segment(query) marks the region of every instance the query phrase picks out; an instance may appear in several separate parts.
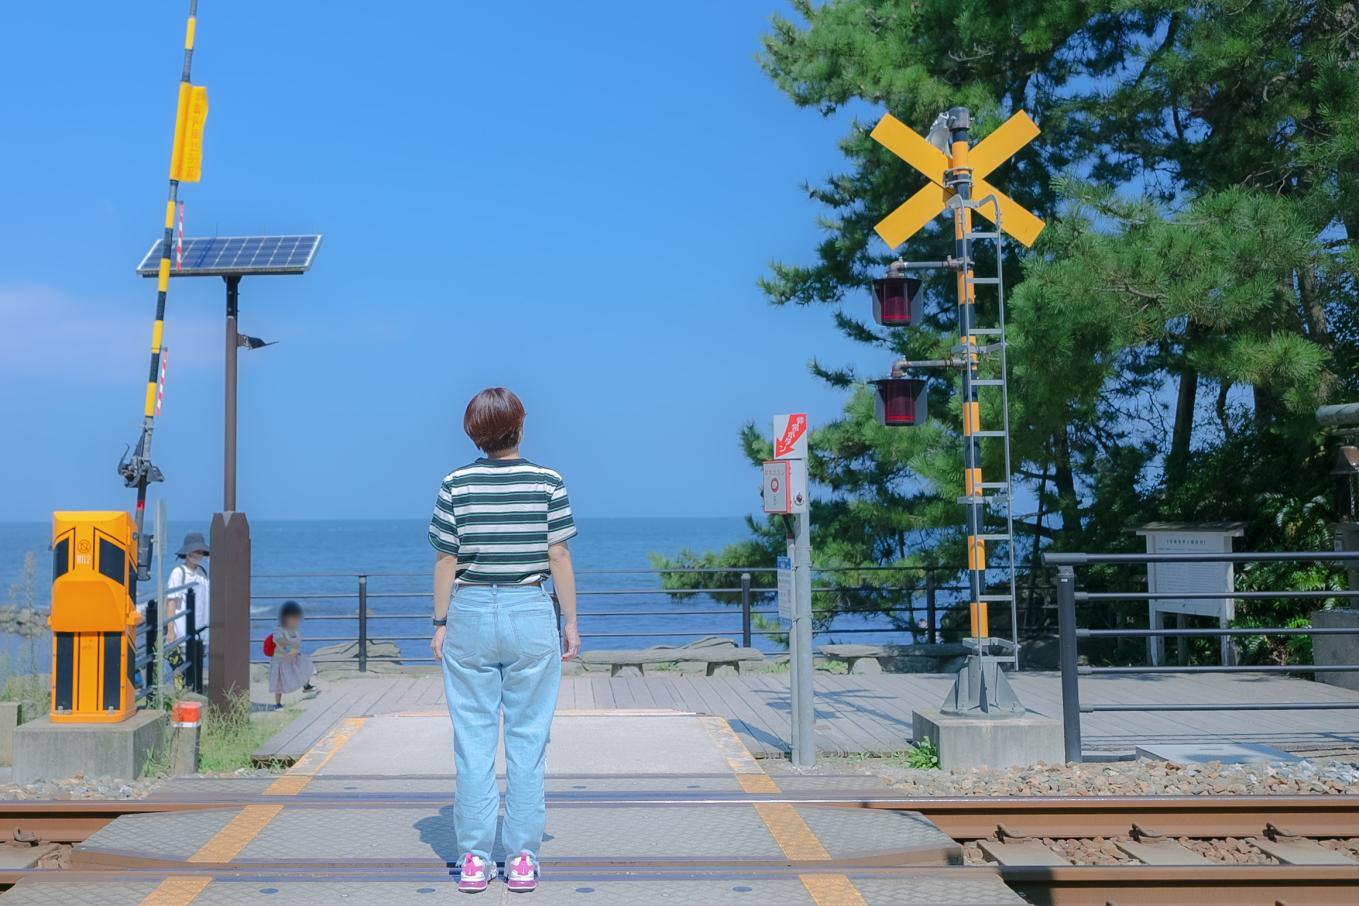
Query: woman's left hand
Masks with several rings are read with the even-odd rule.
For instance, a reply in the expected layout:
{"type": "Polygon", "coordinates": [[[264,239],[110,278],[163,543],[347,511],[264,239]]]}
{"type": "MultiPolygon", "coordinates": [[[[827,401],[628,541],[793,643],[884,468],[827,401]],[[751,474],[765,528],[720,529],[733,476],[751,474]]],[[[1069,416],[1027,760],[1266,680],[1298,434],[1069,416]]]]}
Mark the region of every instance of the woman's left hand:
{"type": "Polygon", "coordinates": [[[431,650],[436,660],[442,660],[442,650],[446,635],[447,626],[439,626],[436,629],[430,643],[431,650]]]}
{"type": "Polygon", "coordinates": [[[562,628],[563,649],[562,658],[565,661],[573,660],[580,652],[580,637],[575,621],[564,624],[562,628]]]}

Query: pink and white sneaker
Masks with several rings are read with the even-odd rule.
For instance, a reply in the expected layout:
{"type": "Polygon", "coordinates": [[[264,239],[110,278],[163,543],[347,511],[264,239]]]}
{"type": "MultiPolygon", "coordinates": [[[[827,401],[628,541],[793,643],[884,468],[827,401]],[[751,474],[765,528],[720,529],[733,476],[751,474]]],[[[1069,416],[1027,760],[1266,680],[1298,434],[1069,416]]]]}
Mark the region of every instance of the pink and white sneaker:
{"type": "Polygon", "coordinates": [[[494,863],[489,863],[471,852],[464,854],[458,886],[461,892],[473,893],[481,892],[487,889],[489,883],[495,872],[494,863]]]}
{"type": "Polygon", "coordinates": [[[538,868],[534,859],[527,851],[521,851],[517,857],[507,861],[505,872],[507,889],[514,892],[530,892],[535,890],[538,884],[538,868]]]}

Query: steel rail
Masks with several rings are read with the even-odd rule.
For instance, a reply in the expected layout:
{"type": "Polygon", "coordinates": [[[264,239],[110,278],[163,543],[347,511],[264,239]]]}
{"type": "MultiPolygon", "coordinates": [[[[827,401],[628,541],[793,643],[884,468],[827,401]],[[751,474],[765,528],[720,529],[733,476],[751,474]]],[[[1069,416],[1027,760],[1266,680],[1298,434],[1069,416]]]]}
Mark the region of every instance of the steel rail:
{"type": "MultiPolygon", "coordinates": [[[[1126,835],[1134,823],[1177,837],[1259,837],[1268,823],[1303,837],[1359,837],[1359,802],[1347,796],[1115,797],[893,797],[876,790],[825,795],[608,791],[556,791],[547,793],[554,809],[586,806],[647,807],[781,803],[816,808],[869,808],[919,812],[958,842],[993,837],[1002,823],[1007,833],[1043,838],[1082,838],[1126,835]]],[[[877,856],[863,864],[694,863],[658,858],[625,863],[579,859],[544,859],[554,881],[606,881],[628,879],[781,879],[824,870],[866,878],[997,876],[1033,903],[1054,906],[1116,902],[1125,906],[1179,902],[1244,906],[1284,902],[1298,906],[1359,902],[1359,866],[1269,864],[1172,866],[1132,865],[1089,866],[885,865],[877,856]]],[[[75,844],[122,815],[238,808],[250,803],[286,803],[289,809],[428,807],[448,799],[447,792],[274,797],[250,796],[227,799],[40,801],[0,802],[0,839],[33,838],[75,844]]],[[[389,880],[447,880],[447,867],[427,858],[340,865],[325,861],[192,866],[192,874],[226,878],[288,881],[333,880],[359,883],[389,880]]],[[[102,865],[98,855],[73,869],[31,869],[0,871],[0,891],[22,881],[32,886],[51,881],[115,881],[161,879],[189,871],[182,863],[157,864],[131,854],[108,853],[102,865]]]]}
{"type": "MultiPolygon", "coordinates": [[[[1359,897],[1359,869],[1343,866],[1251,865],[1148,866],[1144,865],[1029,867],[964,866],[847,867],[837,863],[823,868],[814,866],[727,865],[703,869],[660,862],[621,865],[598,862],[556,863],[545,860],[552,882],[576,883],[636,880],[663,881],[707,880],[752,881],[782,880],[823,873],[848,874],[855,880],[936,879],[940,882],[996,876],[1037,906],[1087,906],[1092,903],[1116,903],[1122,906],[1156,906],[1190,902],[1207,906],[1274,906],[1333,906],[1359,897]]],[[[155,881],[184,874],[246,883],[336,881],[353,883],[404,882],[449,883],[448,868],[441,866],[394,866],[379,868],[347,866],[310,867],[281,864],[240,870],[204,866],[191,869],[33,869],[0,871],[0,890],[22,881],[34,886],[54,882],[97,882],[155,881]]]]}
{"type": "MultiPolygon", "coordinates": [[[[774,803],[813,807],[879,809],[920,812],[956,841],[992,838],[1002,822],[1012,832],[1035,837],[1064,838],[1103,837],[1127,834],[1134,823],[1182,837],[1245,837],[1262,835],[1267,824],[1286,827],[1290,832],[1309,837],[1359,837],[1359,797],[1338,795],[1210,796],[964,797],[915,797],[886,795],[879,789],[824,794],[719,792],[549,791],[546,796],[554,807],[601,805],[666,807],[774,803]]],[[[50,801],[44,800],[0,801],[0,842],[13,839],[16,829],[48,841],[76,843],[122,815],[234,808],[257,803],[285,803],[291,808],[370,808],[423,807],[450,799],[446,790],[427,793],[349,794],[342,796],[301,795],[282,797],[251,795],[230,798],[50,801]]],[[[363,777],[344,775],[343,779],[361,781],[363,777]]]]}

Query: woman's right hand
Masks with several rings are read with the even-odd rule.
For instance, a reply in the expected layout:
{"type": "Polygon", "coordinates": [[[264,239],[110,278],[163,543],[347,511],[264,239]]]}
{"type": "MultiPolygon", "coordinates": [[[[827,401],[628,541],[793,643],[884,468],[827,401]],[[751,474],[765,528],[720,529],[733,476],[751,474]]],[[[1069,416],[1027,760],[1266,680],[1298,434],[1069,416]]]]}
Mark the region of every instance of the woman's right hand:
{"type": "Polygon", "coordinates": [[[430,643],[431,650],[436,660],[442,660],[442,650],[446,635],[447,630],[447,626],[439,626],[436,629],[430,643]]]}

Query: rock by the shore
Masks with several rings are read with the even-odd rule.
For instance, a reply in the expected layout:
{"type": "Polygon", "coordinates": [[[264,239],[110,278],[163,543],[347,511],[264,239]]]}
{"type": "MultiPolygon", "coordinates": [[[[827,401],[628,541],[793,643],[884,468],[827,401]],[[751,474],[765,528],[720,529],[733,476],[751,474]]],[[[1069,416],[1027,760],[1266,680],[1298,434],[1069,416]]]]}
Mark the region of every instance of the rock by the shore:
{"type": "Polygon", "coordinates": [[[19,607],[11,605],[0,606],[0,633],[11,634],[27,638],[38,636],[48,631],[48,613],[31,607],[19,607]]]}
{"type": "MultiPolygon", "coordinates": [[[[311,655],[314,662],[327,661],[331,663],[317,663],[318,668],[349,666],[343,661],[352,661],[357,664],[359,649],[358,641],[333,644],[316,649],[311,655]]],[[[394,642],[370,638],[367,642],[367,655],[369,659],[383,658],[379,663],[398,664],[401,656],[400,647],[394,642]]]]}

